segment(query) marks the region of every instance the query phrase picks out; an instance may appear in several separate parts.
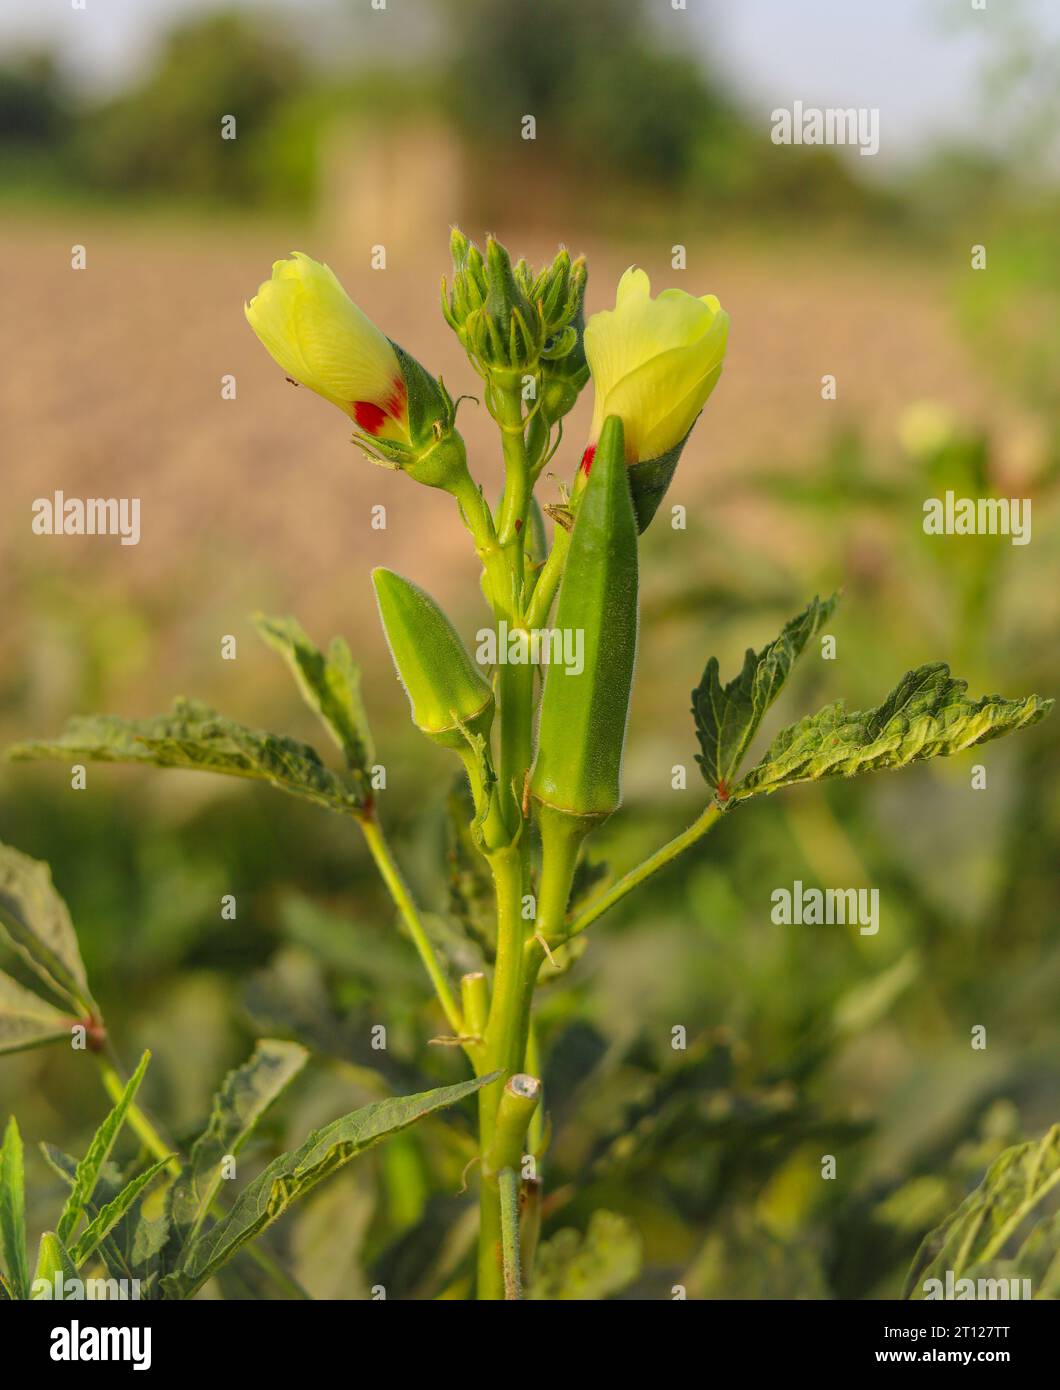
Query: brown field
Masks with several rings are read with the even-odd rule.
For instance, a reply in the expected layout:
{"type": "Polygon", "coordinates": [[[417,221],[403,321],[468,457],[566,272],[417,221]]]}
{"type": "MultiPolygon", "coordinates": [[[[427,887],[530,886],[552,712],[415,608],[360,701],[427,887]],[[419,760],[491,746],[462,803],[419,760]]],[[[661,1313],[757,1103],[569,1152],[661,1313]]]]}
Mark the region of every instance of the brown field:
{"type": "MultiPolygon", "coordinates": [[[[2,642],[7,694],[59,718],[86,688],[85,628],[101,627],[108,657],[91,688],[98,704],[144,713],[180,687],[220,698],[219,637],[234,632],[259,661],[245,616],[254,608],[295,611],[315,636],[344,630],[370,670],[386,669],[367,576],[371,565],[385,562],[444,596],[470,592],[476,566],[446,499],[366,461],[348,444],[345,420],[323,401],[287,385],[243,321],[242,306],[277,257],[296,247],[329,261],[357,299],[388,333],[445,377],[454,395],[477,384],[437,309],[437,285],[448,264],[444,244],[397,252],[384,273],[367,269],[368,254],[337,236],[269,225],[121,220],[73,211],[7,219],[0,283],[10,346],[0,391],[4,433],[4,506],[0,515],[2,642]],[[123,548],[115,538],[32,537],[31,501],[58,488],[70,496],[136,496],[142,499],[142,542],[123,548]],[[72,244],[87,246],[87,270],[70,270],[72,244]],[[370,507],[387,507],[387,531],[370,529],[370,507]],[[220,378],[236,375],[237,400],[221,400],[220,378]]],[[[567,237],[590,257],[589,308],[603,307],[622,268],[637,258],[656,280],[717,293],[734,320],[727,370],[677,475],[674,498],[694,509],[708,504],[713,482],[763,465],[809,467],[832,429],[850,418],[888,449],[902,407],[925,397],[942,399],[987,425],[1012,420],[1014,411],[958,342],[949,322],[947,274],[882,252],[863,256],[807,244],[690,246],[686,273],[669,271],[669,245],[626,247],[567,237]],[[822,403],[818,386],[825,371],[838,375],[839,401],[822,403]]],[[[495,439],[484,411],[465,401],[460,416],[477,475],[493,490],[498,482],[495,439]]],[[[575,467],[588,410],[581,402],[556,463],[564,476],[575,467]]],[[[732,525],[761,531],[763,519],[735,507],[732,525]]],[[[535,260],[552,249],[511,238],[511,245],[535,260]]]]}

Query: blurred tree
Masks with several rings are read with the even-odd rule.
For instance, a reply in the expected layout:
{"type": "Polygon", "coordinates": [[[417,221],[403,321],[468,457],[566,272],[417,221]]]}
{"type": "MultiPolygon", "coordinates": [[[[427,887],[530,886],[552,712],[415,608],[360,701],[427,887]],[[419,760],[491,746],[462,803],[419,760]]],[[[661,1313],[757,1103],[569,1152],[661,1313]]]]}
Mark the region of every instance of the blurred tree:
{"type": "Polygon", "coordinates": [[[55,141],[65,132],[71,108],[70,97],[54,54],[44,51],[26,54],[0,67],[0,144],[7,146],[14,144],[38,145],[55,141]]]}
{"type": "Polygon", "coordinates": [[[258,202],[264,191],[268,147],[276,121],[286,105],[305,89],[305,70],[297,49],[274,20],[265,25],[258,16],[223,13],[192,19],[171,31],[154,68],[140,85],[89,113],[80,124],[76,140],[87,180],[103,188],[129,190],[157,189],[203,197],[258,202]],[[222,139],[222,121],[227,115],[236,118],[236,138],[222,139]]]}
{"type": "Polygon", "coordinates": [[[697,139],[731,119],[730,107],[695,60],[665,49],[649,21],[644,0],[510,0],[448,0],[453,51],[450,96],[455,113],[470,134],[488,141],[510,141],[524,115],[532,114],[572,165],[603,176],[613,172],[673,180],[689,175],[697,139]]]}

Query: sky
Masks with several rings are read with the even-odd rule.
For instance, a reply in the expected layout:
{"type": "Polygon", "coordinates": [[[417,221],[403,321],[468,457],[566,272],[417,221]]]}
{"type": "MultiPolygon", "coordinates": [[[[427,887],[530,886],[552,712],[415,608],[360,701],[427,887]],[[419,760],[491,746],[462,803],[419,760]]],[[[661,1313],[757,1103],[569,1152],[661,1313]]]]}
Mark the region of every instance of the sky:
{"type": "MultiPolygon", "coordinates": [[[[685,11],[674,11],[671,0],[650,0],[661,28],[683,46],[686,31],[743,102],[765,120],[771,110],[799,99],[806,105],[879,107],[883,158],[912,157],[941,137],[956,136],[973,142],[988,139],[990,122],[976,75],[997,46],[997,27],[1014,4],[1031,10],[1054,38],[1060,38],[1060,5],[1054,0],[982,0],[987,9],[972,9],[977,0],[685,0],[685,11]]],[[[133,75],[161,34],[178,17],[219,7],[216,0],[0,0],[0,48],[42,40],[62,51],[65,63],[88,85],[100,89],[119,87],[133,75]]],[[[296,10],[308,29],[339,34],[353,20],[360,35],[370,31],[370,0],[277,0],[278,7],[296,10]]],[[[414,14],[423,0],[387,0],[387,24],[401,26],[407,8],[410,28],[422,33],[414,14]]],[[[266,0],[229,0],[241,8],[266,10],[266,0]]]]}

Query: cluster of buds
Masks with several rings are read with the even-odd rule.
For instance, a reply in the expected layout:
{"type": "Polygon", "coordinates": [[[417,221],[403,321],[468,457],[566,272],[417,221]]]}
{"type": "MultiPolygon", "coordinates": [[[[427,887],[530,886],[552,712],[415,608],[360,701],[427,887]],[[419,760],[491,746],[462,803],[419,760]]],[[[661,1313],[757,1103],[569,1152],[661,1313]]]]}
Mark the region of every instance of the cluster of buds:
{"type": "MultiPolygon", "coordinates": [[[[533,378],[532,406],[525,417],[533,480],[546,460],[550,431],[572,408],[591,374],[595,395],[592,425],[573,492],[584,490],[605,421],[613,416],[622,422],[626,465],[638,531],[646,529],[666,492],[691,429],[721,375],[730,321],[716,297],[669,289],[654,298],[646,272],[632,267],[619,280],[614,309],[599,311],[585,324],[586,264],[562,248],[549,265],[535,272],[523,259],[513,264],[505,247],[489,236],[484,253],[456,228],[451,235],[452,282],[442,281],[442,311],[486,385],[486,401],[495,414],[498,393],[525,395],[526,379],[533,378]]],[[[415,480],[465,496],[470,481],[463,441],[454,426],[455,405],[444,384],[377,328],[348,296],[331,270],[299,252],[274,264],[272,276],[245,308],[249,323],[291,380],[310,388],[342,409],[355,423],[354,441],[374,460],[406,472],[415,480]]]]}
{"type": "Polygon", "coordinates": [[[535,272],[522,259],[513,266],[506,248],[492,237],[487,238],[485,254],[455,227],[451,235],[452,282],[442,281],[442,312],[483,379],[502,388],[517,388],[527,374],[538,378],[542,413],[550,425],[569,411],[589,376],[582,343],[584,297],[587,274],[584,258],[574,259],[562,248],[551,264],[535,272]]]}

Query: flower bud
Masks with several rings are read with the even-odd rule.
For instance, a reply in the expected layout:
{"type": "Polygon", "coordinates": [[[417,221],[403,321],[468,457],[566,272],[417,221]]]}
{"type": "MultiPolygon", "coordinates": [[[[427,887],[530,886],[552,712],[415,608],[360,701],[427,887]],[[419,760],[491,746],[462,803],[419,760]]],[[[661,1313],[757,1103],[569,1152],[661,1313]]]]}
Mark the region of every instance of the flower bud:
{"type": "Polygon", "coordinates": [[[304,385],[342,409],[355,423],[354,439],[368,455],[432,486],[447,488],[467,471],[463,442],[453,428],[455,410],[445,386],[377,328],[351,300],[330,268],[297,251],[290,259],[274,262],[272,276],[245,307],[246,318],[273,358],[294,383],[304,385]]]}
{"type": "Polygon", "coordinates": [[[418,586],[381,566],[372,572],[383,627],[398,674],[409,698],[414,724],[434,742],[461,751],[468,745],[464,729],[488,738],[495,707],[493,690],[475,666],[448,618],[429,595],[418,586]]]}
{"type": "Polygon", "coordinates": [[[542,414],[548,426],[556,423],[572,409],[590,374],[584,347],[584,298],[587,276],[584,257],[572,262],[563,250],[547,273],[548,278],[542,287],[547,336],[541,357],[541,382],[539,390],[542,414]]]}
{"type": "Polygon", "coordinates": [[[698,299],[678,289],[668,289],[652,300],[646,272],[632,267],[623,274],[618,287],[615,308],[592,315],[584,333],[585,350],[595,387],[594,413],[589,442],[582,460],[582,472],[589,473],[604,420],[615,414],[622,420],[625,433],[625,455],[639,531],[646,529],[668,487],[687,437],[722,371],[730,319],[712,294],[698,299]]]}
{"type": "MultiPolygon", "coordinates": [[[[522,375],[541,372],[543,384],[558,373],[558,365],[578,349],[582,337],[578,322],[585,293],[585,259],[574,261],[564,249],[542,270],[533,272],[524,259],[513,265],[505,247],[491,236],[486,242],[486,256],[455,227],[449,244],[453,257],[453,283],[442,282],[442,312],[480,374],[505,386],[515,386],[522,375]]],[[[567,379],[576,374],[584,359],[567,367],[567,379]]]]}

